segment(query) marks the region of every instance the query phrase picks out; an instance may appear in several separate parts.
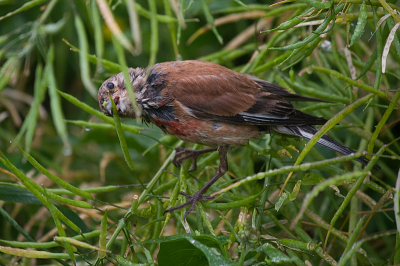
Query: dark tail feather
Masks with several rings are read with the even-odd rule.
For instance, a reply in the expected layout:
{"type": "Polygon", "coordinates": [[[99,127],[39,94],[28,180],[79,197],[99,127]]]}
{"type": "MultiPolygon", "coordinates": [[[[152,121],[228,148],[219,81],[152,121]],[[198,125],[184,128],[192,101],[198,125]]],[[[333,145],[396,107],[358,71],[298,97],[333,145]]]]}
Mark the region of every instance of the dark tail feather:
{"type": "MultiPolygon", "coordinates": [[[[306,138],[310,140],[317,131],[317,130],[311,126],[306,125],[304,126],[277,126],[273,128],[276,131],[285,134],[293,135],[306,138]]],[[[347,147],[333,139],[325,135],[319,139],[317,143],[342,154],[346,155],[357,152],[356,151],[347,147]]],[[[355,159],[357,161],[365,165],[369,163],[368,159],[362,156],[355,159]]],[[[377,170],[381,169],[379,165],[375,164],[373,168],[377,170]]]]}

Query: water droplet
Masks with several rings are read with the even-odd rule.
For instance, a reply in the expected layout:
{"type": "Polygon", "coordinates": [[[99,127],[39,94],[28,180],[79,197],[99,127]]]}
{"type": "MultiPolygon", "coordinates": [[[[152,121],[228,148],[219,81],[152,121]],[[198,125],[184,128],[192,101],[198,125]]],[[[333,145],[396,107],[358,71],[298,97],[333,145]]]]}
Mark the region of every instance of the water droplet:
{"type": "Polygon", "coordinates": [[[62,151],[64,156],[71,156],[73,151],[72,152],[72,148],[70,144],[68,143],[67,142],[64,146],[63,150],[62,151]]]}
{"type": "Polygon", "coordinates": [[[90,131],[92,129],[88,128],[85,128],[85,131],[90,131]]]}
{"type": "Polygon", "coordinates": [[[323,51],[330,52],[332,51],[332,45],[330,41],[325,40],[321,42],[321,48],[323,51]]]}
{"type": "Polygon", "coordinates": [[[191,241],[190,239],[190,243],[193,244],[195,243],[195,240],[192,239],[191,241]]]}

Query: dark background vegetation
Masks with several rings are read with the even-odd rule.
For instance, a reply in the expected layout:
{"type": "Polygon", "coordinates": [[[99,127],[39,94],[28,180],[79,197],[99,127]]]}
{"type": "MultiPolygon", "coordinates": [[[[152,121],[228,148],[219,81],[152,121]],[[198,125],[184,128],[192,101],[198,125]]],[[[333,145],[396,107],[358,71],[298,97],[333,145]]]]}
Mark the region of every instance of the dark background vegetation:
{"type": "MultiPolygon", "coordinates": [[[[180,170],[170,163],[171,153],[178,144],[193,149],[193,144],[181,144],[173,137],[166,137],[155,125],[147,127],[137,120],[122,120],[122,124],[141,129],[139,135],[124,131],[126,142],[118,137],[113,122],[108,129],[102,115],[96,116],[77,106],[81,102],[99,111],[97,100],[82,82],[82,70],[80,54],[63,40],[80,49],[82,36],[86,36],[89,54],[120,64],[112,33],[102,18],[96,22],[92,17],[92,1],[0,1],[0,18],[27,3],[26,10],[0,20],[0,185],[0,265],[24,264],[29,265],[72,264],[72,253],[79,264],[176,265],[280,264],[313,265],[389,265],[400,263],[398,228],[399,223],[397,184],[400,157],[399,132],[400,43],[397,35],[389,34],[400,20],[400,1],[365,1],[366,11],[360,11],[362,0],[331,1],[332,6],[345,12],[336,15],[336,19],[346,18],[325,28],[326,34],[312,43],[304,43],[299,54],[279,65],[294,50],[272,50],[265,47],[281,47],[305,40],[317,30],[317,25],[260,33],[303,15],[301,22],[327,20],[333,8],[317,8],[307,16],[303,13],[318,1],[291,2],[271,7],[272,1],[138,1],[133,1],[151,15],[151,2],[156,5],[156,12],[163,15],[176,2],[184,5],[182,11],[188,27],[182,28],[176,55],[173,42],[180,28],[175,12],[171,11],[173,20],[169,25],[139,12],[139,24],[143,50],[136,56],[124,50],[128,67],[147,67],[152,53],[156,62],[196,59],[207,60],[250,74],[280,85],[300,94],[332,101],[324,104],[307,103],[295,104],[303,111],[330,119],[335,125],[327,134],[355,150],[381,154],[371,160],[381,165],[382,170],[372,170],[373,163],[366,167],[349,159],[345,162],[327,161],[321,166],[319,162],[340,156],[319,146],[313,147],[304,159],[298,159],[307,142],[300,139],[273,135],[251,141],[249,146],[232,149],[229,156],[229,172],[209,190],[215,192],[236,182],[241,184],[214,200],[222,205],[203,204],[184,222],[180,210],[168,217],[162,214],[177,197],[176,192],[182,189],[185,177],[191,194],[216,172],[219,157],[214,153],[199,160],[199,170],[187,174],[188,164],[180,170]],[[74,192],[68,194],[31,164],[15,146],[24,149],[52,174],[76,187],[88,190],[95,199],[83,198],[74,192]],[[216,25],[215,33],[209,28],[188,45],[189,38],[210,21],[205,14],[208,9],[216,25]],[[91,204],[83,210],[77,202],[61,203],[46,191],[91,204]],[[60,219],[51,206],[59,209],[81,232],[57,223],[60,219]],[[252,28],[254,32],[231,49],[223,50],[226,44],[252,28]],[[367,97],[370,92],[374,95],[348,115],[341,117],[340,112],[367,97]],[[95,38],[96,25],[101,29],[104,53],[100,56],[96,49],[100,44],[95,38]],[[79,237],[81,233],[94,233],[80,239],[93,247],[85,247],[68,239],[79,237]],[[127,165],[121,146],[128,147],[134,170],[127,165]],[[353,35],[361,35],[346,55],[344,48],[353,35]],[[45,247],[38,243],[53,241],[54,236],[69,237],[45,247]],[[394,36],[388,55],[383,55],[388,36],[394,36]],[[78,99],[73,103],[58,94],[57,89],[78,99]],[[77,17],[84,23],[84,34],[77,32],[77,17]],[[105,256],[94,250],[93,246],[112,250],[105,256]],[[151,191],[141,187],[138,178],[145,184],[155,181],[151,191]],[[270,177],[257,179],[254,175],[272,170],[270,177]],[[139,211],[132,207],[132,198],[139,196],[139,211]],[[219,25],[219,20],[236,14],[231,22],[219,25]],[[378,22],[387,12],[394,14],[377,27],[378,22]],[[35,188],[23,182],[28,177],[40,186],[35,188]],[[293,165],[311,163],[311,167],[300,170],[293,165]],[[33,195],[35,191],[49,200],[45,203],[33,195]],[[387,62],[386,73],[381,72],[382,60],[387,62]],[[42,21],[43,15],[55,3],[48,17],[42,21]],[[294,173],[285,187],[284,182],[290,171],[294,173]],[[67,121],[84,121],[83,127],[67,121]],[[37,88],[41,83],[44,94],[40,96],[37,88]],[[353,63],[356,73],[352,80],[351,68],[353,63]],[[34,76],[43,67],[45,75],[34,76]],[[54,48],[54,61],[48,58],[54,48]],[[284,186],[282,197],[277,195],[284,186]],[[265,25],[257,30],[254,25],[265,25]],[[313,199],[307,204],[307,195],[313,199]],[[154,34],[154,24],[159,30],[154,34]],[[56,87],[50,81],[54,77],[56,87]]],[[[126,1],[107,1],[119,26],[132,45],[137,46],[137,41],[132,38],[126,1]]],[[[97,89],[105,79],[120,71],[91,62],[89,76],[97,89]]],[[[174,206],[185,200],[180,195],[174,206]]]]}

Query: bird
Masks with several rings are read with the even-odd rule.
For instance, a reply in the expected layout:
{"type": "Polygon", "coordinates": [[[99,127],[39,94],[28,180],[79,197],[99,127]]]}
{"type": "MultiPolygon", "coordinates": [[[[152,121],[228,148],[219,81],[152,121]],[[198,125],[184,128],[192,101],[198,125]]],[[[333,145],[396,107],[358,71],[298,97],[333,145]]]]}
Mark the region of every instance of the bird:
{"type": "MultiPolygon", "coordinates": [[[[198,201],[208,200],[214,198],[203,194],[228,170],[227,153],[231,147],[247,145],[250,139],[256,139],[271,132],[311,139],[317,131],[313,125],[323,125],[327,119],[307,114],[295,108],[292,103],[300,101],[323,102],[324,100],[299,95],[290,92],[284,88],[251,75],[237,72],[223,66],[211,62],[196,60],[185,60],[159,63],[147,68],[129,68],[128,71],[131,85],[134,91],[136,104],[139,108],[143,122],[147,124],[152,123],[159,127],[164,133],[174,136],[186,142],[201,144],[211,148],[193,150],[177,147],[173,163],[179,167],[185,160],[192,159],[192,164],[189,171],[194,171],[197,167],[196,160],[202,154],[213,151],[218,151],[220,160],[217,172],[199,191],[192,195],[181,192],[187,199],[186,203],[168,209],[164,212],[171,212],[191,205],[185,213],[184,218],[193,210],[198,201]]],[[[122,72],[106,80],[101,86],[98,93],[99,107],[106,116],[113,116],[111,100],[115,103],[119,117],[136,118],[136,113],[127,91],[122,72]]],[[[353,154],[354,150],[325,135],[318,140],[319,144],[344,155],[353,154]]],[[[354,159],[365,165],[369,163],[368,159],[362,156],[354,159]]],[[[379,169],[378,164],[373,167],[379,169]]]]}

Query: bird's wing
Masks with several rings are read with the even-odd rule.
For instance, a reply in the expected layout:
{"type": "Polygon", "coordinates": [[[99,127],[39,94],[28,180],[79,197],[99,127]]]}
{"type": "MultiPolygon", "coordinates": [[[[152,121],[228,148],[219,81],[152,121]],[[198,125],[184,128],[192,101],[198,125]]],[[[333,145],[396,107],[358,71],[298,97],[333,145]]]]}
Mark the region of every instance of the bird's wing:
{"type": "Polygon", "coordinates": [[[328,101],[315,98],[303,96],[289,92],[288,90],[280,86],[258,78],[250,75],[247,75],[249,78],[261,86],[267,91],[277,95],[279,95],[285,98],[286,100],[291,101],[304,101],[325,102],[330,102],[328,101]]]}
{"type": "Polygon", "coordinates": [[[231,123],[261,126],[280,125],[321,125],[325,123],[326,119],[306,114],[294,108],[292,104],[281,97],[273,94],[266,93],[262,93],[251,107],[243,111],[232,116],[223,116],[216,114],[212,114],[202,111],[197,110],[192,108],[191,111],[193,115],[200,119],[231,123]]]}
{"type": "MultiPolygon", "coordinates": [[[[161,64],[153,69],[156,72],[162,69],[163,76],[159,78],[164,85],[160,92],[160,96],[165,97],[172,98],[180,104],[191,114],[200,119],[239,124],[256,125],[308,125],[323,124],[326,120],[302,113],[294,108],[290,101],[285,98],[286,95],[282,95],[283,87],[280,94],[265,90],[262,86],[245,74],[238,73],[218,65],[206,62],[184,61],[180,63],[176,62],[173,66],[170,62],[168,67],[161,64]],[[186,71],[182,71],[183,66],[186,71]]],[[[293,95],[286,91],[286,94],[293,95]]]]}
{"type": "Polygon", "coordinates": [[[206,75],[187,76],[173,81],[171,83],[173,89],[168,92],[168,96],[172,97],[188,108],[211,115],[226,116],[234,116],[248,109],[257,102],[256,93],[257,88],[256,84],[250,84],[255,86],[249,89],[249,85],[245,81],[238,78],[234,75],[220,75],[208,74],[206,75]]]}

